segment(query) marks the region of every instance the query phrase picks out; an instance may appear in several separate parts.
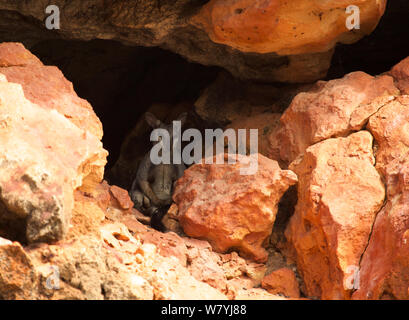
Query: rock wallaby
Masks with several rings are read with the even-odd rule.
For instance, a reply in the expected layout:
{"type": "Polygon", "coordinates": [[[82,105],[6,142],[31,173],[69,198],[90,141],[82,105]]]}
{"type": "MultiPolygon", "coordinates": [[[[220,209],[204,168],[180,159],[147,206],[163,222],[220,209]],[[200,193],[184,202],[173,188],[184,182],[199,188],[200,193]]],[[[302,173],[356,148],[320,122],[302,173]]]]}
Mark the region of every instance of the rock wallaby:
{"type": "MultiPolygon", "coordinates": [[[[160,222],[167,209],[172,202],[172,195],[174,182],[182,176],[186,168],[184,164],[160,164],[156,165],[152,163],[149,151],[144,157],[139,165],[137,172],[132,184],[129,194],[137,209],[146,215],[151,216],[151,224],[160,222]]],[[[163,129],[168,131],[170,139],[170,146],[173,146],[173,125],[163,123],[152,114],[148,112],[145,115],[145,119],[150,126],[154,129],[163,129]]],[[[186,121],[187,113],[181,113],[175,121],[180,121],[182,126],[186,121]]],[[[170,158],[172,162],[173,156],[172,147],[170,147],[170,158]]],[[[153,146],[162,142],[159,137],[159,141],[155,141],[153,146]]]]}

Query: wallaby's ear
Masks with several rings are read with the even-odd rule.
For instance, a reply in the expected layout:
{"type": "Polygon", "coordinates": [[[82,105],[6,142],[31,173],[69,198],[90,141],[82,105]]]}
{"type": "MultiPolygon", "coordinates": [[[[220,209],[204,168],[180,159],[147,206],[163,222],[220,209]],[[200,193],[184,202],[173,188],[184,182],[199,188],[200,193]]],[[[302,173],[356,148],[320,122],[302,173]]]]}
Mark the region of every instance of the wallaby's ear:
{"type": "Polygon", "coordinates": [[[187,112],[185,112],[181,113],[177,118],[176,121],[181,121],[181,125],[183,126],[186,122],[188,114],[187,112]]]}
{"type": "Polygon", "coordinates": [[[145,115],[146,122],[153,128],[155,128],[159,127],[161,122],[151,113],[150,112],[146,112],[145,115]]]}

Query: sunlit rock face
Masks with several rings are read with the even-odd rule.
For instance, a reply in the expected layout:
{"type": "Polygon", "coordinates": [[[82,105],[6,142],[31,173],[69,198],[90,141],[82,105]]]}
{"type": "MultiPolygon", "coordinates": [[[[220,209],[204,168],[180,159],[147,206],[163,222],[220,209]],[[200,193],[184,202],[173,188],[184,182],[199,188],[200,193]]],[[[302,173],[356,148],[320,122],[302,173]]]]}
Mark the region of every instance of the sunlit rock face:
{"type": "Polygon", "coordinates": [[[91,186],[102,181],[107,152],[103,149],[100,140],[102,136],[102,126],[89,104],[75,94],[71,84],[56,67],[46,67],[20,44],[5,43],[0,45],[0,119],[1,124],[0,137],[1,144],[0,149],[0,218],[3,229],[10,237],[29,242],[60,240],[67,233],[74,201],[73,196],[74,190],[91,186]]]}
{"type": "Polygon", "coordinates": [[[361,131],[344,138],[327,139],[308,148],[303,156],[293,162],[289,167],[299,176],[298,201],[295,212],[290,221],[286,231],[286,237],[296,252],[296,258],[298,269],[302,275],[305,282],[307,295],[323,299],[349,299],[352,288],[347,281],[353,271],[359,268],[360,259],[366,248],[375,218],[383,204],[385,196],[385,190],[380,176],[374,166],[375,160],[372,149],[373,138],[369,132],[361,131]]]}
{"type": "Polygon", "coordinates": [[[333,48],[336,42],[353,43],[374,30],[385,10],[386,1],[359,0],[349,1],[296,0],[292,1],[278,0],[212,0],[204,6],[198,14],[192,19],[199,27],[203,28],[214,42],[228,45],[241,51],[248,52],[269,53],[273,52],[282,55],[293,55],[327,51],[333,48]],[[347,18],[352,12],[348,14],[345,9],[350,6],[354,6],[360,10],[361,28],[351,32],[347,27],[347,18]]]}

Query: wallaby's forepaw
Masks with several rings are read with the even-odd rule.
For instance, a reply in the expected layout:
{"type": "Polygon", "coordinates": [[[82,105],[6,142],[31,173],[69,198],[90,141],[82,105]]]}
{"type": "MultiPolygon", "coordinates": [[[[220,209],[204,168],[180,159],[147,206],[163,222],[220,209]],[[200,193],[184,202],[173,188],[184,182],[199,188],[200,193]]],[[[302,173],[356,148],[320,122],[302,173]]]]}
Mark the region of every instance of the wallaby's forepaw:
{"type": "Polygon", "coordinates": [[[137,190],[129,192],[130,197],[134,204],[134,208],[138,209],[139,210],[143,209],[144,205],[144,199],[145,197],[140,191],[137,190]]]}

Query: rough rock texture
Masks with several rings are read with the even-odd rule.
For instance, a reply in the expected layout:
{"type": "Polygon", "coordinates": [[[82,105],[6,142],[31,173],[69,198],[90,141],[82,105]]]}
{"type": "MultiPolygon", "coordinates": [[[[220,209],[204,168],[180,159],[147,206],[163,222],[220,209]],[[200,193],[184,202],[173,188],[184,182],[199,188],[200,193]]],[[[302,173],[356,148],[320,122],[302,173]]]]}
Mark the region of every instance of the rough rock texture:
{"type": "Polygon", "coordinates": [[[359,0],[346,2],[341,0],[328,2],[304,0],[289,1],[279,0],[260,1],[246,0],[210,0],[192,19],[192,23],[206,32],[212,41],[226,45],[244,52],[275,53],[280,56],[288,56],[288,66],[279,66],[273,71],[274,77],[283,82],[309,82],[325,75],[330,63],[333,52],[332,49],[337,42],[352,43],[372,32],[385,10],[386,0],[377,2],[359,0]],[[346,20],[348,16],[345,12],[345,8],[350,5],[358,5],[360,9],[361,27],[357,32],[350,32],[346,27],[346,20]]]}
{"type": "Polygon", "coordinates": [[[385,104],[393,99],[400,92],[394,85],[393,78],[387,75],[374,77],[362,72],[353,72],[340,79],[332,80],[327,82],[319,81],[311,91],[299,93],[293,100],[291,104],[280,119],[280,127],[270,138],[271,150],[280,150],[281,159],[289,163],[306,150],[310,145],[332,137],[344,136],[352,132],[359,130],[364,127],[369,117],[376,112],[385,104]]]}
{"type": "Polygon", "coordinates": [[[170,1],[146,0],[135,2],[92,0],[56,0],[52,3],[61,9],[61,29],[56,32],[45,29],[43,24],[46,17],[45,9],[50,3],[46,0],[15,1],[1,0],[0,8],[0,41],[20,41],[30,46],[44,39],[54,39],[62,37],[81,40],[102,39],[118,40],[126,44],[149,46],[159,46],[173,51],[193,61],[208,65],[215,65],[223,67],[239,78],[267,81],[293,82],[312,81],[324,77],[331,61],[332,49],[337,41],[350,43],[359,39],[373,30],[383,13],[385,1],[335,1],[323,4],[319,1],[309,2],[300,0],[295,3],[287,4],[283,1],[212,1],[205,6],[206,0],[178,0],[170,1]],[[344,10],[349,4],[359,4],[362,11],[362,20],[361,29],[356,32],[346,32],[345,25],[346,14],[344,10]],[[220,32],[228,32],[230,28],[233,38],[220,37],[220,32]],[[287,46],[291,49],[285,52],[282,46],[287,46]],[[324,24],[322,28],[316,27],[319,23],[324,24]],[[245,32],[241,31],[243,27],[249,29],[245,32]],[[227,45],[219,44],[212,41],[226,43],[227,45]],[[329,25],[328,32],[322,32],[329,25]],[[238,33],[239,39],[234,38],[238,33]],[[214,30],[218,31],[214,37],[214,30]]]}
{"type": "Polygon", "coordinates": [[[296,0],[292,1],[278,0],[259,1],[249,0],[210,0],[192,20],[207,32],[214,42],[225,44],[244,52],[256,52],[263,53],[274,52],[280,55],[304,54],[314,52],[324,52],[334,47],[335,42],[351,43],[370,33],[376,26],[385,9],[386,1],[364,1],[360,0],[350,1],[334,1],[328,2],[305,0],[296,0]],[[359,6],[361,17],[361,28],[355,32],[349,32],[345,22],[347,15],[344,9],[350,5],[359,6]]]}
{"type": "Polygon", "coordinates": [[[240,175],[240,169],[250,166],[238,161],[234,164],[228,164],[227,159],[234,156],[225,154],[225,164],[197,164],[186,170],[184,176],[177,181],[173,197],[179,209],[179,221],[185,233],[190,236],[209,240],[215,250],[222,252],[234,248],[239,250],[244,256],[253,258],[258,261],[266,261],[268,255],[261,245],[271,233],[277,210],[279,200],[288,187],[296,183],[297,179],[293,172],[281,170],[276,161],[266,158],[258,153],[258,169],[254,175],[240,175]]]}
{"type": "Polygon", "coordinates": [[[378,215],[374,226],[370,241],[360,264],[359,279],[357,290],[353,295],[353,299],[388,299],[409,299],[409,233],[408,182],[409,166],[407,161],[401,163],[398,161],[393,161],[388,167],[386,175],[386,179],[388,188],[388,201],[385,206],[378,215]]]}
{"type": "Polygon", "coordinates": [[[396,85],[401,92],[403,94],[407,95],[409,92],[409,59],[407,58],[406,58],[392,68],[387,74],[388,74],[394,78],[396,85]]]}
{"type": "Polygon", "coordinates": [[[272,294],[280,294],[290,298],[299,298],[300,296],[299,286],[296,277],[294,273],[291,269],[285,268],[277,269],[262,279],[262,287],[272,294]]]}
{"type": "Polygon", "coordinates": [[[391,102],[386,105],[377,113],[369,119],[368,128],[374,136],[377,142],[376,163],[378,169],[385,174],[389,164],[395,160],[398,161],[404,162],[409,151],[409,137],[408,133],[409,109],[409,96],[404,95],[391,102]]]}
{"type": "MultiPolygon", "coordinates": [[[[408,125],[409,117],[409,96],[403,95],[382,108],[379,112],[370,118],[368,128],[373,134],[378,143],[376,156],[378,169],[383,174],[387,188],[387,203],[377,217],[369,244],[360,264],[359,285],[358,290],[353,294],[353,299],[409,299],[409,241],[408,179],[409,167],[408,157],[409,147],[409,129],[408,125]]],[[[408,79],[401,75],[408,73],[407,59],[392,69],[391,73],[395,75],[400,88],[405,92],[404,88],[408,87],[408,79]]]]}
{"type": "Polygon", "coordinates": [[[92,194],[78,195],[76,199],[76,207],[82,209],[76,211],[69,237],[52,245],[42,244],[29,246],[24,248],[18,243],[0,238],[0,297],[6,299],[186,299],[234,299],[241,296],[244,291],[253,290],[253,298],[277,299],[281,298],[260,289],[252,289],[260,284],[266,270],[264,265],[244,260],[235,253],[227,254],[214,253],[208,242],[187,238],[182,238],[173,233],[164,234],[142,225],[136,219],[134,214],[120,208],[106,183],[98,186],[92,194]],[[102,218],[90,217],[91,212],[99,212],[103,214],[102,218]]]}
{"type": "Polygon", "coordinates": [[[374,220],[384,201],[385,191],[381,178],[374,166],[375,162],[372,150],[373,139],[370,133],[366,131],[362,131],[343,138],[327,139],[308,148],[303,156],[294,161],[289,167],[299,176],[298,195],[298,201],[295,212],[290,221],[286,231],[286,236],[290,244],[295,250],[298,269],[304,280],[308,296],[324,299],[344,299],[349,298],[352,288],[348,288],[348,280],[352,268],[358,268],[361,257],[367,245],[374,220]]]}
{"type": "Polygon", "coordinates": [[[32,263],[21,245],[17,242],[12,242],[3,238],[0,238],[0,298],[3,299],[14,300],[19,299],[33,299],[35,296],[31,290],[34,282],[35,282],[35,275],[32,263]]]}
{"type": "Polygon", "coordinates": [[[0,123],[2,129],[0,133],[0,223],[7,234],[12,238],[30,242],[59,240],[66,234],[73,206],[73,193],[75,189],[97,183],[102,179],[106,154],[99,140],[102,134],[101,125],[89,105],[83,100],[78,98],[74,92],[71,85],[56,68],[45,67],[20,44],[0,44],[0,123]]]}

